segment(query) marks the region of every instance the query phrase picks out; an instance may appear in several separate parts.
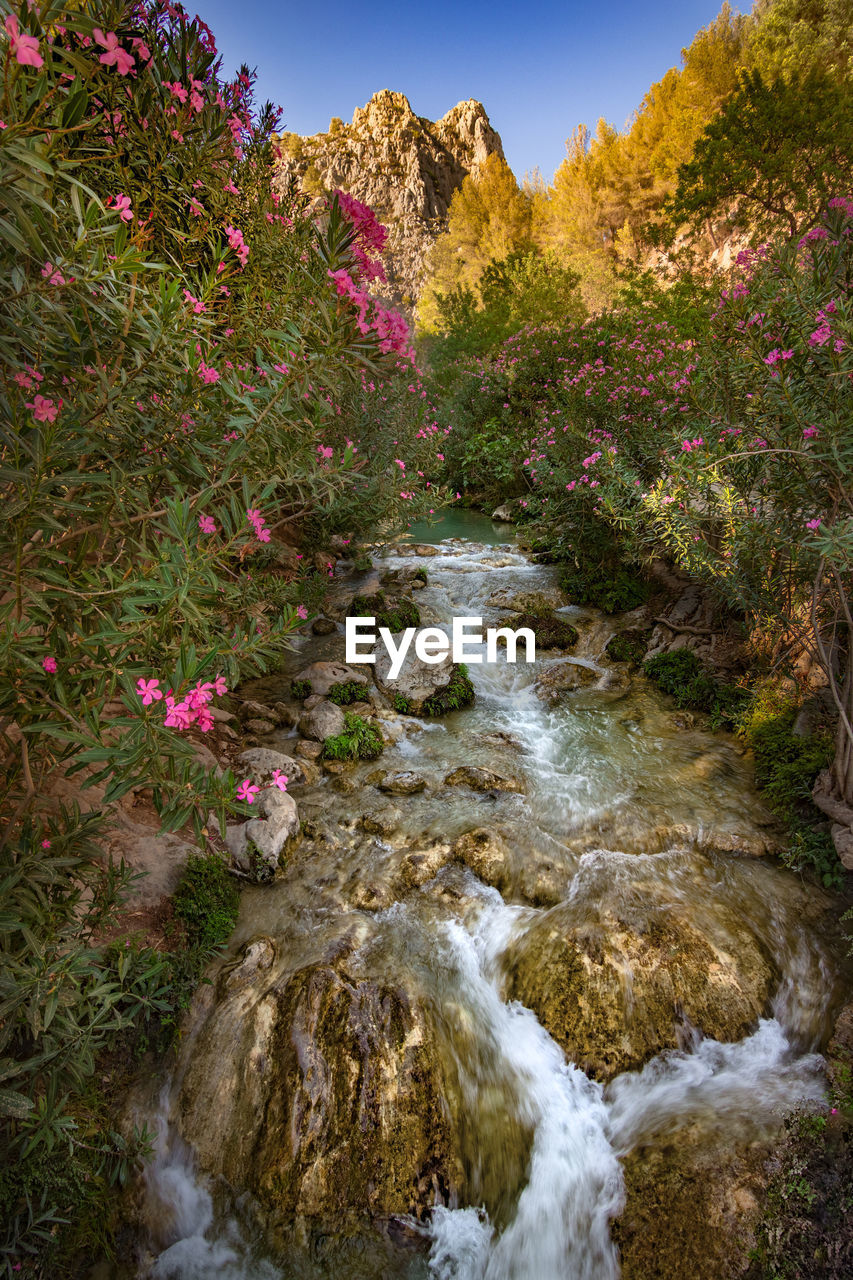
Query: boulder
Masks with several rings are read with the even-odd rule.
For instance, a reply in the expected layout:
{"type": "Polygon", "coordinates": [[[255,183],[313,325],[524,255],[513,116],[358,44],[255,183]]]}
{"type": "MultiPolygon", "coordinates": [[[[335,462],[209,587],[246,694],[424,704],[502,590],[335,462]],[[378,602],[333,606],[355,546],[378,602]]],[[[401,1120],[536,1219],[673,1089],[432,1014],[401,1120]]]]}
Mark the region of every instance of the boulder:
{"type": "Polygon", "coordinates": [[[424,791],[426,787],[426,779],[411,771],[404,771],[385,774],[377,784],[379,789],[389,794],[402,795],[410,795],[424,791]]]}
{"type": "Polygon", "coordinates": [[[740,925],[721,931],[718,940],[705,936],[668,897],[664,887],[638,885],[628,894],[604,893],[595,901],[566,901],[544,913],[511,945],[505,960],[508,995],[532,1009],[569,1058],[597,1079],[606,1080],[623,1071],[636,1069],[663,1050],[679,1047],[693,1028],[721,1041],[736,1041],[752,1030],[767,1006],[776,979],[772,965],[755,936],[740,925]]]}
{"type": "Polygon", "coordinates": [[[453,855],[462,862],[484,883],[504,893],[509,889],[512,877],[509,851],[501,838],[484,828],[478,828],[465,833],[457,839],[453,847],[453,855]]]}
{"type": "Polygon", "coordinates": [[[312,694],[327,695],[334,684],[355,682],[368,687],[368,678],[364,673],[341,662],[332,662],[318,661],[299,672],[294,678],[294,682],[306,682],[310,685],[312,694]]]}
{"type": "Polygon", "coordinates": [[[337,630],[337,625],[332,619],[325,617],[317,617],[312,623],[312,633],[317,636],[324,636],[332,634],[337,630]]]}
{"type": "Polygon", "coordinates": [[[300,825],[296,803],[292,796],[277,789],[261,792],[256,799],[259,815],[242,824],[228,827],[226,833],[226,843],[237,867],[258,883],[270,883],[280,863],[281,854],[295,846],[300,836],[300,825]]]}
{"type": "Polygon", "coordinates": [[[514,592],[507,588],[503,588],[491,594],[486,602],[487,606],[525,614],[545,616],[569,603],[568,598],[558,587],[542,590],[514,592]]]}
{"type": "Polygon", "coordinates": [[[332,939],[319,959],[295,970],[287,968],[289,947],[272,958],[263,938],[247,944],[237,962],[219,974],[214,1002],[188,1056],[176,1114],[181,1133],[193,1145],[202,1173],[223,1178],[255,1199],[271,1228],[287,1239],[295,1217],[340,1231],[344,1223],[393,1215],[425,1217],[436,1203],[448,1204],[459,1191],[462,1175],[445,1099],[445,1088],[434,1034],[416,993],[405,981],[367,977],[350,963],[349,951],[368,935],[363,920],[351,927],[352,939],[332,939]]]}
{"type": "Polygon", "coordinates": [[[316,774],[306,763],[278,751],[263,747],[256,747],[244,751],[237,757],[238,773],[244,770],[254,783],[262,786],[269,785],[272,781],[274,772],[278,770],[287,777],[289,785],[306,785],[316,780],[316,774]]]}
{"type": "Polygon", "coordinates": [[[361,816],[360,825],[365,832],[385,837],[392,835],[398,830],[402,817],[402,813],[400,809],[392,805],[386,805],[373,812],[361,816]]]}
{"type": "Polygon", "coordinates": [[[327,700],[323,700],[302,715],[299,721],[299,731],[308,739],[323,743],[327,738],[339,736],[345,729],[345,713],[338,705],[327,700]]]}
{"type": "Polygon", "coordinates": [[[496,522],[515,523],[516,513],[515,507],[510,503],[504,503],[496,508],[491,514],[491,519],[496,522]]]}
{"type": "Polygon", "coordinates": [[[446,785],[455,786],[465,786],[480,792],[500,791],[505,792],[523,792],[524,788],[520,780],[513,778],[506,778],[487,769],[473,766],[461,766],[446,775],[444,780],[446,785]]]}
{"type": "Polygon", "coordinates": [[[406,655],[399,673],[395,679],[390,678],[391,659],[384,647],[377,652],[374,670],[374,678],[379,689],[400,710],[412,715],[440,713],[442,700],[454,684],[460,681],[458,665],[453,663],[450,654],[446,655],[440,663],[428,664],[417,657],[412,644],[406,655]]]}
{"type": "Polygon", "coordinates": [[[317,761],[322,754],[323,748],[323,742],[302,739],[297,742],[295,749],[296,755],[311,761],[317,761]]]}
{"type": "Polygon", "coordinates": [[[562,693],[586,687],[598,681],[604,672],[576,660],[568,659],[550,663],[541,673],[536,685],[537,696],[544,701],[550,703],[557,701],[562,693]]]}

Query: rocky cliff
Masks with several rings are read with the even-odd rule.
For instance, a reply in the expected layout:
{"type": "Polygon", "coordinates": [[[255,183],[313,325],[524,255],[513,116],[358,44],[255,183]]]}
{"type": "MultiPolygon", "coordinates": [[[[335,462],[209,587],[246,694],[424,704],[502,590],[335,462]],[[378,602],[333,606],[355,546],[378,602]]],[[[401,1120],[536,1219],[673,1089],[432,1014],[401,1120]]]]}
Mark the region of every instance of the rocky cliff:
{"type": "Polygon", "coordinates": [[[451,198],[467,174],[474,174],[490,154],[503,155],[501,139],[491,126],[483,105],[474,100],[462,101],[436,122],[415,115],[404,94],[383,90],[375,94],[365,107],[355,109],[351,125],[333,117],[328,132],[307,137],[291,133],[280,134],[279,182],[284,183],[294,174],[309,194],[318,195],[339,187],[372,207],[390,229],[385,263],[390,294],[405,305],[413,304],[420,290],[425,255],[436,234],[443,230],[451,198]]]}

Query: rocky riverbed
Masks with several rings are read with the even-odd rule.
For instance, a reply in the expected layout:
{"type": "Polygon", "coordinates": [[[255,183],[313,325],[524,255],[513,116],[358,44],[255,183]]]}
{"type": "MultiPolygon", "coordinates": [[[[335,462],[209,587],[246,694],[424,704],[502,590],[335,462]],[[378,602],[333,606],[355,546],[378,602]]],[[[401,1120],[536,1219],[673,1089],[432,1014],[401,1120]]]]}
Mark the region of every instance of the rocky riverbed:
{"type": "Polygon", "coordinates": [[[499,527],[472,515],[467,538],[394,548],[365,579],[341,586],[325,625],[304,636],[282,672],[241,690],[239,760],[255,780],[286,772],[289,787],[247,824],[233,824],[227,843],[238,870],[249,879],[236,932],[193,1003],[175,1072],[138,1102],[159,1124],[158,1152],[137,1192],[133,1262],[115,1274],[169,1278],[431,1277],[435,1280],[590,1280],[736,1276],[745,1271],[772,1139],[787,1108],[825,1097],[823,1050],[843,995],[844,966],[832,902],[771,860],[780,837],[752,785],[749,762],[734,740],[678,715],[642,678],[604,652],[615,631],[639,626],[639,614],[613,619],[572,607],[556,591],[553,570],[530,563],[499,527]],[[454,616],[478,616],[497,627],[547,607],[578,634],[570,649],[539,652],[536,664],[470,664],[475,704],[440,716],[417,713],[455,678],[452,662],[428,670],[411,660],[392,688],[367,665],[344,665],[343,624],[351,596],[380,588],[417,600],[422,625],[448,627],[454,616]],[[355,709],[383,737],[383,755],[353,764],[323,758],[323,744],[355,709]],[[354,686],[343,709],[327,696],[340,685],[354,686]]]}

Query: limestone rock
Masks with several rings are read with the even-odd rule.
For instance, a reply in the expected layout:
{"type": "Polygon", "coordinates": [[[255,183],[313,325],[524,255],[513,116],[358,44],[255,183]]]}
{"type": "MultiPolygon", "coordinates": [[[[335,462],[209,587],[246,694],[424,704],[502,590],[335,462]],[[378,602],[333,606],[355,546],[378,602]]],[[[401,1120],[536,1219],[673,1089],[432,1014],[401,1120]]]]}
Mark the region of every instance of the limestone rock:
{"type": "Polygon", "coordinates": [[[402,813],[400,809],[392,805],[386,805],[373,812],[362,815],[360,822],[362,829],[368,833],[386,837],[394,834],[397,830],[402,819],[402,813]]]}
{"type": "Polygon", "coordinates": [[[323,746],[322,742],[303,739],[297,742],[295,750],[297,755],[310,761],[316,761],[321,755],[323,750],[323,746]]]}
{"type": "Polygon", "coordinates": [[[541,590],[514,592],[506,588],[493,592],[485,602],[489,606],[523,614],[549,615],[556,609],[566,606],[569,602],[567,595],[557,587],[541,590]]]}
{"type": "Polygon", "coordinates": [[[327,738],[339,736],[345,729],[345,713],[338,705],[327,700],[323,700],[301,716],[298,727],[303,737],[323,743],[327,738]]]}
{"type": "Polygon", "coordinates": [[[509,889],[512,877],[509,853],[502,839],[485,828],[478,828],[465,833],[457,839],[453,847],[453,854],[460,860],[484,883],[504,893],[509,889]]]}
{"type": "Polygon", "coordinates": [[[500,791],[505,792],[523,792],[523,785],[517,778],[506,778],[487,769],[473,766],[461,766],[446,775],[444,780],[446,785],[457,786],[465,786],[480,792],[500,791]]]}
{"type": "Polygon", "coordinates": [[[178,1122],[206,1175],[219,1176],[256,1198],[272,1226],[286,1235],[294,1217],[332,1224],[339,1231],[343,1221],[400,1214],[424,1217],[435,1203],[448,1203],[461,1184],[461,1172],[444,1098],[444,1086],[433,1032],[415,993],[401,983],[366,977],[351,969],[343,942],[330,943],[325,958],[289,972],[284,954],[264,968],[269,953],[262,943],[255,958],[248,955],[256,940],[217,985],[217,998],[192,1048],[178,1104],[178,1122]]]}
{"type": "Polygon", "coordinates": [[[491,514],[491,519],[496,522],[515,523],[515,510],[512,503],[504,503],[495,509],[491,514]]]}
{"type": "Polygon", "coordinates": [[[508,994],[532,1009],[571,1060],[602,1081],[626,1070],[636,1069],[662,1050],[679,1046],[688,1031],[685,1022],[720,1041],[739,1040],[753,1028],[766,1007],[775,981],[772,966],[755,937],[743,928],[738,929],[736,955],[728,933],[717,940],[704,936],[666,897],[664,890],[637,886],[628,900],[610,894],[594,904],[563,903],[546,912],[510,947],[506,962],[508,994]]]}
{"type": "Polygon", "coordinates": [[[237,867],[260,883],[270,883],[280,863],[281,854],[294,846],[299,841],[300,825],[296,803],[292,796],[277,789],[261,792],[255,802],[259,808],[259,815],[240,825],[227,827],[226,843],[237,867]]]}
{"type": "Polygon", "coordinates": [[[424,791],[426,787],[426,779],[411,771],[404,771],[395,773],[387,773],[377,784],[380,790],[390,794],[403,795],[410,795],[424,791]]]}
{"type": "Polygon", "coordinates": [[[278,751],[262,747],[247,749],[237,757],[237,763],[257,785],[270,785],[274,773],[277,769],[288,778],[288,785],[304,785],[316,780],[316,776],[306,763],[278,751]]]}
{"type": "Polygon", "coordinates": [[[317,636],[324,636],[332,634],[337,630],[337,625],[332,619],[322,616],[315,619],[312,624],[312,633],[317,636]]]}
{"type": "Polygon", "coordinates": [[[492,128],[482,104],[472,100],[461,102],[435,123],[415,115],[405,95],[385,89],[373,95],[365,107],[356,109],[350,125],[333,119],[328,133],[304,137],[289,133],[280,135],[277,183],[282,189],[295,178],[311,195],[340,188],[373,207],[390,231],[385,261],[389,292],[395,301],[414,302],[422,285],[425,257],[437,232],[443,230],[452,196],[467,174],[475,174],[492,153],[504,157],[500,138],[492,128]]]}
{"type": "Polygon", "coordinates": [[[294,682],[309,682],[313,695],[327,696],[334,684],[354,682],[368,687],[368,678],[364,673],[341,662],[332,662],[318,661],[299,672],[294,682]]]}
{"type": "Polygon", "coordinates": [[[449,688],[459,668],[452,661],[450,654],[445,655],[440,663],[428,664],[419,659],[414,650],[414,645],[410,645],[399,673],[395,679],[390,678],[391,659],[384,647],[377,653],[374,674],[377,686],[393,703],[405,699],[405,709],[409,714],[418,715],[424,711],[424,704],[449,688]]]}

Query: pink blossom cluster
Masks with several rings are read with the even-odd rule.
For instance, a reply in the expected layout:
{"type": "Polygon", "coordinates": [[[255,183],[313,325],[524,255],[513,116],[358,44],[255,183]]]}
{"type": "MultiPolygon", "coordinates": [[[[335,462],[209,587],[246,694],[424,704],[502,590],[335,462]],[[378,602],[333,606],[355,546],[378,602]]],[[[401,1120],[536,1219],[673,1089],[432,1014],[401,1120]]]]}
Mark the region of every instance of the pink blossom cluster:
{"type": "Polygon", "coordinates": [[[247,518],[252,525],[259,541],[264,542],[269,542],[271,537],[270,529],[265,528],[265,520],[261,513],[258,509],[249,508],[247,511],[247,518]]]}
{"type": "Polygon", "coordinates": [[[334,282],[338,297],[350,299],[357,311],[356,323],[363,336],[375,331],[379,339],[380,350],[385,354],[395,351],[401,353],[407,359],[414,361],[414,353],[409,344],[410,335],[405,319],[397,312],[386,308],[357,285],[347,271],[342,268],[334,272],[329,271],[329,276],[334,282]]]}
{"type": "Polygon", "coordinates": [[[43,64],[43,59],[38,50],[39,45],[36,37],[20,31],[17,19],[13,14],[5,19],[5,29],[10,40],[9,50],[12,57],[22,66],[31,66],[39,69],[43,64]]]}
{"type": "Polygon", "coordinates": [[[374,280],[384,283],[386,279],[384,268],[376,255],[381,255],[385,248],[388,232],[386,227],[379,222],[373,210],[344,191],[338,190],[334,192],[342,213],[352,226],[356,235],[352,245],[352,253],[358,266],[361,278],[368,281],[374,280]]]}
{"type": "Polygon", "coordinates": [[[229,245],[236,254],[239,259],[242,269],[246,266],[250,252],[249,248],[245,243],[242,231],[232,226],[225,227],[229,245]]]}
{"type": "Polygon", "coordinates": [[[174,698],[171,688],[164,694],[159,687],[159,679],[138,679],[136,691],[145,706],[164,699],[167,711],[163,722],[165,727],[183,731],[195,725],[204,733],[213,728],[215,722],[208,706],[214,696],[221,697],[228,691],[223,677],[219,676],[212,682],[200,682],[179,701],[174,698]]]}
{"type": "MultiPolygon", "coordinates": [[[[261,790],[259,786],[253,783],[247,778],[241,783],[236,792],[236,798],[251,805],[261,790]]],[[[288,776],[283,774],[281,770],[277,769],[273,771],[272,781],[268,790],[277,789],[283,791],[287,791],[288,776]]]]}

